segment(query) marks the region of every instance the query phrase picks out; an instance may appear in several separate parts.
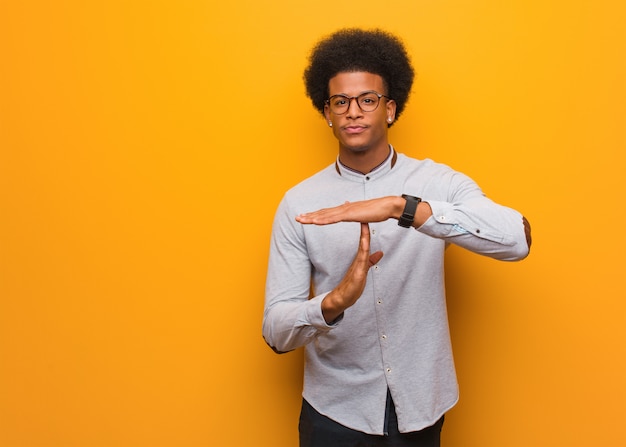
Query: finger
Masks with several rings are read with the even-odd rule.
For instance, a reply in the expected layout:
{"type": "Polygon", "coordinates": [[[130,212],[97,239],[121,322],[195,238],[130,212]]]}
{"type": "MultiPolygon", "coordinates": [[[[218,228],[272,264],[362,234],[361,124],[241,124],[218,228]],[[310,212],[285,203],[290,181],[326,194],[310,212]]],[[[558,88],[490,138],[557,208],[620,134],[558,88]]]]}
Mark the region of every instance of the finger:
{"type": "Polygon", "coordinates": [[[374,266],[376,264],[382,259],[383,255],[384,255],[382,251],[378,251],[370,255],[369,260],[370,267],[374,266]]]}
{"type": "Polygon", "coordinates": [[[295,219],[298,223],[307,224],[323,225],[335,223],[342,221],[340,215],[336,208],[331,208],[329,209],[322,209],[317,211],[306,213],[299,214],[295,219]]]}
{"type": "Polygon", "coordinates": [[[366,223],[361,223],[360,225],[361,229],[360,248],[360,250],[365,251],[369,254],[370,246],[370,236],[369,225],[366,223]]]}

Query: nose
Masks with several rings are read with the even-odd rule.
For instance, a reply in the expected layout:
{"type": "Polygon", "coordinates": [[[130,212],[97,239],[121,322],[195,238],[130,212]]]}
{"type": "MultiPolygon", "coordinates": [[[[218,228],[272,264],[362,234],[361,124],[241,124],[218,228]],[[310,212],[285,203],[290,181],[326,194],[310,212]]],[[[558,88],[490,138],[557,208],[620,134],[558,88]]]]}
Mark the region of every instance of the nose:
{"type": "Polygon", "coordinates": [[[362,116],[362,111],[358,102],[358,97],[353,97],[349,99],[349,104],[347,112],[347,116],[352,117],[362,116]]]}

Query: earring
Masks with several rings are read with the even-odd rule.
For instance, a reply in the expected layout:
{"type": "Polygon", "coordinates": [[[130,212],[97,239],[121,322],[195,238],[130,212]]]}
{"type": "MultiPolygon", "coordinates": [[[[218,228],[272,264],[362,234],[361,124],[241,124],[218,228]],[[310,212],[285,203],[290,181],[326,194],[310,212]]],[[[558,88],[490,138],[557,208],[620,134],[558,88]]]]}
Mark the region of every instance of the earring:
{"type": "Polygon", "coordinates": [[[388,123],[391,124],[393,120],[390,116],[387,120],[388,123]]]}
{"type": "Polygon", "coordinates": [[[331,121],[328,122],[329,127],[332,127],[333,125],[331,121]]]}

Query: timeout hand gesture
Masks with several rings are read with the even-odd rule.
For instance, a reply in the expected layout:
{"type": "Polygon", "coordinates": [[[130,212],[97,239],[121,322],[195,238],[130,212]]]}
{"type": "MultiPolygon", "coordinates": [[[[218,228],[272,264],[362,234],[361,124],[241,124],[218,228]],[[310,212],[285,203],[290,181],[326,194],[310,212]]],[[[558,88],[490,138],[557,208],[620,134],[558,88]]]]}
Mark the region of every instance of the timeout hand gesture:
{"type": "MultiPolygon", "coordinates": [[[[353,261],[342,280],[322,301],[322,312],[326,321],[330,323],[340,316],[344,310],[353,305],[359,298],[364,290],[369,268],[379,262],[383,255],[381,251],[370,254],[370,240],[369,223],[386,221],[391,218],[399,219],[402,215],[407,200],[399,196],[385,196],[385,197],[355,202],[348,202],[335,207],[322,209],[296,216],[296,221],[302,224],[327,225],[342,222],[361,222],[361,231],[359,248],[353,261]]],[[[433,213],[428,203],[420,202],[414,221],[415,225],[421,225],[433,213]]]]}

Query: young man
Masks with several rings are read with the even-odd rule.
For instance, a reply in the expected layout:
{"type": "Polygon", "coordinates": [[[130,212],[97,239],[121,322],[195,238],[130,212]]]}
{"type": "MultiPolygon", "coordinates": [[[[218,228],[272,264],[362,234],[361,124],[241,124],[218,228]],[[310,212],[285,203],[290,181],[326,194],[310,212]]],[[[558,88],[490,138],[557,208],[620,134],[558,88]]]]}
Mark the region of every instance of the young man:
{"type": "Polygon", "coordinates": [[[300,446],[439,446],[443,415],[457,402],[458,392],[449,337],[444,288],[444,250],[450,242],[495,259],[514,261],[526,258],[530,248],[530,227],[519,212],[490,201],[469,177],[428,159],[416,160],[397,152],[388,142],[388,128],[398,119],[405,106],[413,80],[413,71],[405,49],[396,37],[385,32],[345,29],[325,38],[313,49],[305,76],[307,92],[314,105],[324,116],[340,146],[337,161],[287,192],[277,210],[271,240],[263,330],[264,339],[277,353],[305,347],[304,389],[300,425],[300,446]]]}

